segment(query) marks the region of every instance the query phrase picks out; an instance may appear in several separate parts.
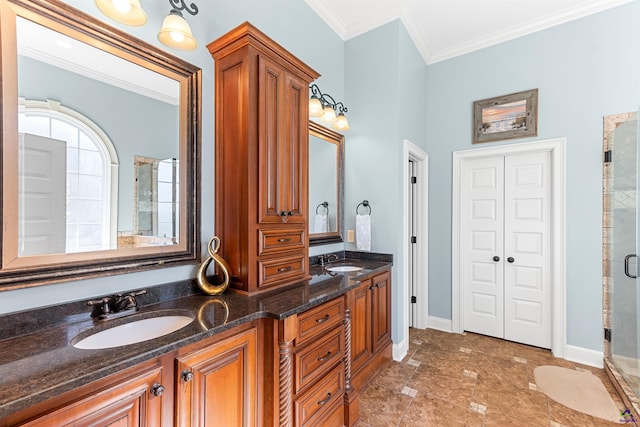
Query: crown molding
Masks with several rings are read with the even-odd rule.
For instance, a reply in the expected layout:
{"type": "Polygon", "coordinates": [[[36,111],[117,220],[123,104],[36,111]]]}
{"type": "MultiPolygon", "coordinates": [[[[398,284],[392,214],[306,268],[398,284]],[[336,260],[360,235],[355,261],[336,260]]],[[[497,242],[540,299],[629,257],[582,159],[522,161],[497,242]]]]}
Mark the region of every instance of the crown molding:
{"type": "Polygon", "coordinates": [[[428,29],[421,28],[410,10],[410,3],[404,1],[388,7],[382,12],[372,15],[363,16],[347,25],[328,4],[326,0],[304,0],[344,41],[358,36],[396,19],[400,19],[424,60],[428,65],[450,59],[540,31],[629,3],[635,0],[596,0],[549,15],[523,25],[518,24],[506,29],[497,31],[444,49],[434,50],[429,47],[428,29]]]}
{"type": "Polygon", "coordinates": [[[418,46],[427,64],[431,64],[443,61],[505,42],[575,20],[632,2],[633,0],[596,0],[580,7],[576,7],[547,16],[524,25],[519,25],[474,39],[466,43],[456,45],[446,49],[436,51],[430,54],[427,49],[422,49],[418,46]]]}

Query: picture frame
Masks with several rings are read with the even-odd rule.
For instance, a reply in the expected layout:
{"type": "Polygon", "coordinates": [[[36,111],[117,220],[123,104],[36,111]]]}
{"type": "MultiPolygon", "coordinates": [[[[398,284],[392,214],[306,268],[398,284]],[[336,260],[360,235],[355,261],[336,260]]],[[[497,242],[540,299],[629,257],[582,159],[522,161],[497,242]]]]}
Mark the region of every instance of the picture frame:
{"type": "Polygon", "coordinates": [[[537,136],[538,89],[524,91],[473,102],[473,144],[517,138],[537,136]]]}

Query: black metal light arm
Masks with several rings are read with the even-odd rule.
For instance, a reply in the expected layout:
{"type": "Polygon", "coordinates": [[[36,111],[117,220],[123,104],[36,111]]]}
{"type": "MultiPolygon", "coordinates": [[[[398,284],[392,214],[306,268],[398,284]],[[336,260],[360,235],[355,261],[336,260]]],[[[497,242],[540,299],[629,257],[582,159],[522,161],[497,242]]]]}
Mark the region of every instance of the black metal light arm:
{"type": "Polygon", "coordinates": [[[196,4],[194,3],[189,4],[191,5],[187,5],[184,0],[169,0],[170,3],[173,8],[174,9],[178,11],[183,11],[183,10],[194,16],[198,14],[199,10],[196,4]]]}
{"type": "Polygon", "coordinates": [[[348,108],[341,102],[336,102],[334,98],[330,95],[325,93],[324,95],[316,84],[311,84],[310,88],[312,96],[314,96],[319,99],[322,104],[331,106],[335,110],[336,110],[340,113],[344,113],[348,112],[348,108]]]}

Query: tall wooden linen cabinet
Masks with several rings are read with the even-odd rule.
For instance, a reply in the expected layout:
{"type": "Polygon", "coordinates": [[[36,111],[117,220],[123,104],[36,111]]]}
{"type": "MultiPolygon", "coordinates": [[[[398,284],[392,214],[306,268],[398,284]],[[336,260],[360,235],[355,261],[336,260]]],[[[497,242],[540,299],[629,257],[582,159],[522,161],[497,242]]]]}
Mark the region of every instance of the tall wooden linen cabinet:
{"type": "Polygon", "coordinates": [[[320,75],[249,23],[245,22],[207,46],[215,62],[215,171],[216,183],[215,230],[221,241],[221,253],[231,267],[231,287],[248,295],[270,290],[309,278],[308,247],[308,86],[320,75]]]}

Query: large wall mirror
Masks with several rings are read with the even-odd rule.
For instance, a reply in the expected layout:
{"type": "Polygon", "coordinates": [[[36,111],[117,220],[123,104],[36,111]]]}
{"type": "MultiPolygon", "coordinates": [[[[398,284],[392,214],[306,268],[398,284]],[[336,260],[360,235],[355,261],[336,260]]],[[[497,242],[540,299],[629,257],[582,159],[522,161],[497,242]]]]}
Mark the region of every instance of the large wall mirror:
{"type": "Polygon", "coordinates": [[[201,69],[192,65],[56,0],[0,0],[2,64],[1,142],[2,146],[2,247],[0,271],[0,290],[66,280],[197,262],[200,256],[199,227],[199,178],[201,69]]]}
{"type": "Polygon", "coordinates": [[[309,245],[316,245],[343,242],[344,174],[344,136],[310,120],[309,129],[309,245]]]}

